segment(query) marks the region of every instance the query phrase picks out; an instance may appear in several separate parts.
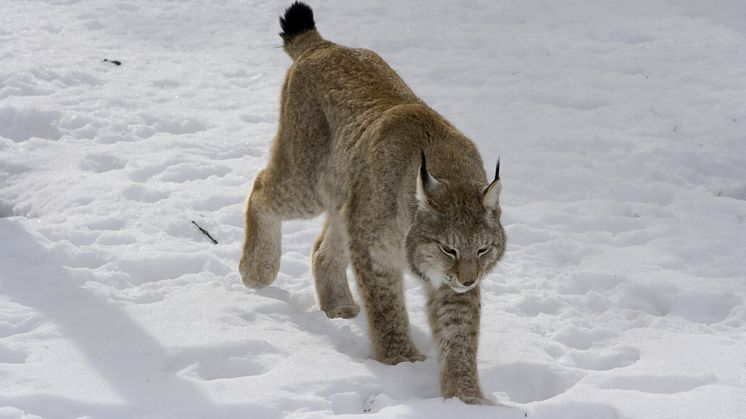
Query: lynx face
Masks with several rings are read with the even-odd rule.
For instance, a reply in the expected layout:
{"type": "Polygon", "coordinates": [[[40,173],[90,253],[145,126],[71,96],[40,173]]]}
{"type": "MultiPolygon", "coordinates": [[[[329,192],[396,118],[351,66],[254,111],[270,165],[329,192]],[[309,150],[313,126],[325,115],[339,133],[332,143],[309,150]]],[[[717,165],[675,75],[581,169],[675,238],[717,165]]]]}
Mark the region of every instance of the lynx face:
{"type": "Polygon", "coordinates": [[[418,180],[417,198],[419,203],[414,222],[409,231],[406,242],[408,259],[413,272],[424,279],[430,281],[436,289],[445,284],[458,293],[464,293],[476,287],[483,276],[491,270],[503,255],[506,238],[499,220],[501,212],[498,201],[500,189],[499,177],[489,185],[481,185],[470,183],[459,183],[436,180],[428,174],[424,162],[418,180]]]}

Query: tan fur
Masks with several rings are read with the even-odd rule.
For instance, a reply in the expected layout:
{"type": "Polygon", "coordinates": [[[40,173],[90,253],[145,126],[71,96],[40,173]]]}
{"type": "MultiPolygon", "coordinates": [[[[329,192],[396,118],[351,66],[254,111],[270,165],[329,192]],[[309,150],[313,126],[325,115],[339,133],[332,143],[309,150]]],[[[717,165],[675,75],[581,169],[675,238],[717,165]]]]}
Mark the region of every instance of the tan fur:
{"type": "Polygon", "coordinates": [[[314,29],[286,40],[285,49],[294,60],[282,88],[279,130],[273,143],[268,166],[257,175],[246,209],[246,238],[239,268],[245,285],[254,288],[270,285],[278,272],[280,256],[280,224],[282,220],[311,217],[327,212],[327,221],[313,248],[312,264],[320,307],[330,317],[354,317],[359,309],[350,292],[345,273],[350,260],[366,310],[375,359],[388,364],[425,359],[411,340],[403,289],[403,273],[409,269],[426,281],[430,322],[439,350],[443,397],[458,397],[468,403],[486,403],[479,386],[476,363],[480,305],[478,282],[502,256],[505,239],[499,220],[499,180],[489,186],[482,162],[474,144],[420,100],[379,56],[369,50],[345,48],[325,40],[314,29]],[[427,156],[426,173],[430,183],[419,176],[422,151],[427,156]],[[456,250],[458,257],[444,253],[444,245],[456,250]]]}

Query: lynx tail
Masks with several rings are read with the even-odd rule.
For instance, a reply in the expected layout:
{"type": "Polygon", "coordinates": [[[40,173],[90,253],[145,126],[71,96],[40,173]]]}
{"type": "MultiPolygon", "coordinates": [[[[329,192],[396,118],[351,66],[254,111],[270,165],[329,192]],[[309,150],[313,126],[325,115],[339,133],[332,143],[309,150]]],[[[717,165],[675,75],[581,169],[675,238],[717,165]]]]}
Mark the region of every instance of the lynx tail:
{"type": "Polygon", "coordinates": [[[290,42],[294,37],[304,32],[315,29],[315,25],[312,8],[303,2],[296,1],[291,6],[287,8],[283,16],[279,19],[281,28],[283,32],[279,34],[286,43],[290,42]]]}

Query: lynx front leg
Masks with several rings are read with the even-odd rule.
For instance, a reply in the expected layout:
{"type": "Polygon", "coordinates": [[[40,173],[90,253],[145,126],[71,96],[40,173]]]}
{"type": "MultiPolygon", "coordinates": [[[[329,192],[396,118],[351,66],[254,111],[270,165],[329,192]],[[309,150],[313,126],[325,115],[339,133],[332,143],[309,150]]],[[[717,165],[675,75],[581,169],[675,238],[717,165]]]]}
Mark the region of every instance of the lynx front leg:
{"type": "Polygon", "coordinates": [[[429,317],[434,336],[439,348],[439,353],[441,392],[444,398],[456,397],[469,404],[491,404],[482,394],[478,380],[477,365],[477,356],[480,316],[480,299],[479,288],[460,294],[454,291],[449,287],[445,286],[431,291],[428,300],[429,317]]]}
{"type": "Polygon", "coordinates": [[[382,363],[391,364],[407,361],[411,362],[424,360],[425,356],[418,351],[411,339],[409,327],[409,322],[403,294],[403,277],[399,268],[392,267],[383,261],[376,261],[372,259],[369,250],[369,246],[365,246],[361,243],[354,243],[354,238],[351,248],[353,265],[361,293],[365,303],[369,327],[369,332],[373,346],[375,358],[382,363]]]}
{"type": "Polygon", "coordinates": [[[314,245],[312,257],[312,268],[315,280],[316,289],[321,309],[330,318],[351,318],[357,316],[360,308],[354,301],[349,286],[346,275],[346,271],[349,261],[347,253],[347,244],[342,222],[338,214],[329,213],[321,234],[314,245]]]}

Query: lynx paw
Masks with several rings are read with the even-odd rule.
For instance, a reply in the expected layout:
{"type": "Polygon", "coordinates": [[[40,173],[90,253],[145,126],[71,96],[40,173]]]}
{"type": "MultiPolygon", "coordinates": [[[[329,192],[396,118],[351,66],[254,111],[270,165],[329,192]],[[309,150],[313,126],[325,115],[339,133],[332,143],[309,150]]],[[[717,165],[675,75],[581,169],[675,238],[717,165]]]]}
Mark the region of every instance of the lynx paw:
{"type": "Polygon", "coordinates": [[[271,284],[274,280],[279,269],[275,266],[269,263],[254,263],[248,262],[244,257],[239,264],[239,270],[243,282],[246,287],[255,289],[262,288],[271,284]]]}
{"type": "Polygon", "coordinates": [[[475,388],[469,385],[467,385],[460,389],[450,386],[446,384],[446,388],[443,389],[443,398],[450,398],[455,397],[467,404],[476,405],[494,405],[494,402],[491,401],[484,397],[479,387],[475,388]]]}
{"type": "Polygon", "coordinates": [[[356,317],[358,315],[360,308],[357,304],[354,303],[350,304],[342,305],[330,308],[327,308],[323,310],[329,318],[343,318],[347,319],[356,317]]]}
{"type": "Polygon", "coordinates": [[[413,350],[406,351],[405,354],[390,355],[378,360],[384,364],[393,365],[403,362],[410,362],[425,361],[427,357],[415,349],[411,349],[413,350]]]}

